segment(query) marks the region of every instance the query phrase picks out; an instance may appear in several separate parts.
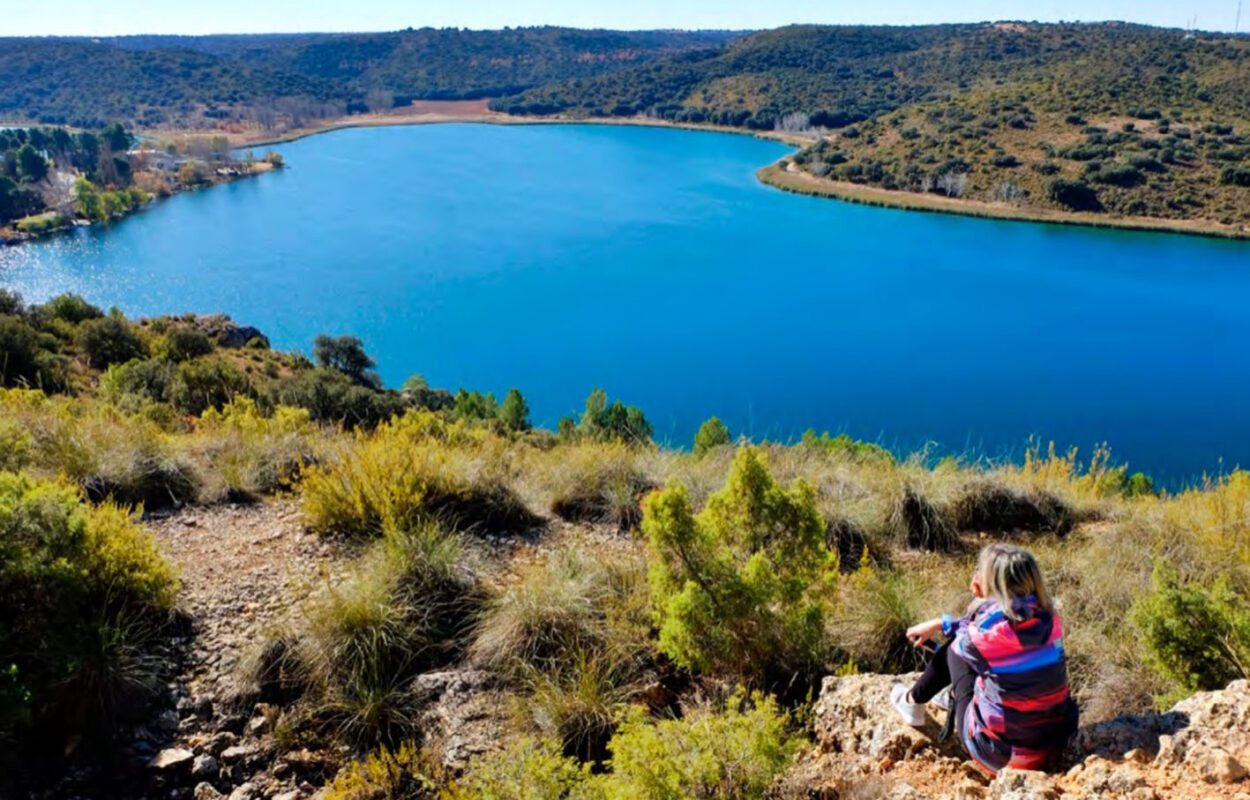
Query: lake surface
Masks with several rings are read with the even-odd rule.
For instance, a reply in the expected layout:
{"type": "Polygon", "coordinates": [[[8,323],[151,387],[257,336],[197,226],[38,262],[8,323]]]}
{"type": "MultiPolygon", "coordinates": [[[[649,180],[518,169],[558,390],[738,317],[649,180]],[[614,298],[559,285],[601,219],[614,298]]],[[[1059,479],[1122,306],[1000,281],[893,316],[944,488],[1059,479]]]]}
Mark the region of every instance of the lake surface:
{"type": "Polygon", "coordinates": [[[784,194],[757,183],[754,170],[782,156],[788,147],[742,136],[627,127],[442,125],[340,131],[281,146],[289,170],[172,199],[107,230],[86,230],[51,242],[0,250],[0,283],[35,301],[69,290],[132,315],[224,311],[267,332],[277,348],[307,348],[319,332],[362,336],[389,386],[422,372],[433,386],[523,390],[540,425],[578,410],[594,386],[645,410],[661,439],[686,446],[701,420],[717,414],[737,433],[787,440],[810,428],[850,434],[904,450],[935,442],[939,452],[1018,456],[1031,435],[1088,450],[1103,440],[1133,467],[1172,480],[1250,463],[1250,243],[1003,222],[870,208],[784,194]]]}

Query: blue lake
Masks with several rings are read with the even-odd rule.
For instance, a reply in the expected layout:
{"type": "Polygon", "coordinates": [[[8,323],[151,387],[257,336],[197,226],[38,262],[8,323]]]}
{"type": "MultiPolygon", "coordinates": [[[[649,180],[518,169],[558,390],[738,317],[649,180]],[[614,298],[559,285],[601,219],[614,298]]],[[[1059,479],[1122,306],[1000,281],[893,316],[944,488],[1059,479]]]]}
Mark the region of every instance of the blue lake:
{"type": "Polygon", "coordinates": [[[627,127],[443,125],[339,131],[281,146],[289,170],[172,199],[107,230],[86,230],[51,242],[0,250],[0,283],[35,301],[69,290],[132,315],[224,311],[265,331],[280,348],[307,348],[318,332],[359,334],[390,386],[419,371],[434,386],[523,390],[540,425],[577,410],[594,386],[646,411],[661,440],[686,445],[700,421],[715,413],[737,434],[786,440],[812,426],[908,450],[934,442],[938,452],[1018,456],[1030,435],[1083,449],[1105,440],[1119,459],[1172,482],[1250,462],[1250,305],[1250,243],[1003,222],[877,209],[784,194],[757,183],[753,171],[788,152],[783,145],[739,136],[627,127]]]}

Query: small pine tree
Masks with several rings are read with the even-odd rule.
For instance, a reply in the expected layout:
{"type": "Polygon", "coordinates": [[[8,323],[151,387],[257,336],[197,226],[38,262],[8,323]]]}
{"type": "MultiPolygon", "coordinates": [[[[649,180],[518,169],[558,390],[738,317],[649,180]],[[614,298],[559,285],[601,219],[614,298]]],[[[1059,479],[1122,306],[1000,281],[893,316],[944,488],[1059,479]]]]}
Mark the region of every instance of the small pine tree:
{"type": "Polygon", "coordinates": [[[706,508],[695,515],[686,488],[679,483],[646,498],[642,528],[649,542],[651,592],[660,628],[660,647],[679,664],[693,670],[723,673],[754,686],[780,687],[811,678],[824,666],[824,620],[837,572],[837,558],[826,546],[825,526],[817,510],[814,490],[801,480],[786,490],[773,481],[759,449],[743,446],[736,455],[726,486],[709,498],[706,508]]]}
{"type": "Polygon", "coordinates": [[[1250,677],[1250,614],[1244,598],[1239,596],[1225,578],[1218,579],[1210,591],[1195,584],[1181,585],[1179,573],[1160,562],[1156,564],[1152,578],[1153,592],[1140,600],[1133,609],[1132,620],[1142,632],[1147,651],[1159,672],[1188,691],[1223,689],[1231,680],[1250,677]]]}
{"type": "Polygon", "coordinates": [[[712,417],[701,425],[694,439],[693,454],[701,457],[713,449],[731,442],[730,431],[718,417],[712,417]]]}
{"type": "Polygon", "coordinates": [[[517,388],[510,388],[498,411],[498,418],[507,429],[519,432],[529,430],[531,426],[529,420],[529,408],[523,396],[517,388]]]}

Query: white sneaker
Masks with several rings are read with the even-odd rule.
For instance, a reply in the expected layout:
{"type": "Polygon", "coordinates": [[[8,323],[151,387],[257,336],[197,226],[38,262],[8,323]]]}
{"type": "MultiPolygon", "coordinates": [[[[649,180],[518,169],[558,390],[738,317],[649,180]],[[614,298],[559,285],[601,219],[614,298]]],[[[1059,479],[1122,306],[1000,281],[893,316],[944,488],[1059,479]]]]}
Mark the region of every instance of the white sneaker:
{"type": "Polygon", "coordinates": [[[944,711],[949,711],[951,704],[951,687],[947,686],[940,691],[931,701],[931,704],[944,711]]]}
{"type": "Polygon", "coordinates": [[[924,706],[913,702],[908,699],[909,689],[902,684],[897,684],[892,688],[890,697],[891,702],[907,725],[918,728],[923,727],[926,719],[924,706]]]}

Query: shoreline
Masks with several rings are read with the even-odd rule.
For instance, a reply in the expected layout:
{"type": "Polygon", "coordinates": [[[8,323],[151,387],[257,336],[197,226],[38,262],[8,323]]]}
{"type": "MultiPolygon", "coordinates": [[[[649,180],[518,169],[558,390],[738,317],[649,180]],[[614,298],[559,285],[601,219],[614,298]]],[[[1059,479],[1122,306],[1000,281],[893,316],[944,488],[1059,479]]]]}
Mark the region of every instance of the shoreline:
{"type": "MultiPolygon", "coordinates": [[[[764,185],[786,192],[875,207],[1007,221],[1171,234],[1250,242],[1250,228],[1237,229],[1207,220],[1189,220],[1148,217],[1114,217],[1096,213],[1023,208],[1019,206],[884,189],[853,183],[835,181],[785,169],[786,157],[756,170],[755,176],[764,185]]],[[[714,124],[680,123],[645,117],[575,117],[565,116],[525,117],[490,111],[477,101],[446,101],[430,104],[440,110],[419,110],[414,112],[344,116],[273,135],[255,131],[241,133],[156,129],[142,132],[150,136],[226,135],[233,150],[288,143],[331,132],[347,129],[441,124],[534,125],[601,125],[660,128],[729,134],[779,142],[799,149],[814,141],[809,137],[775,131],[756,131],[714,124]],[[475,107],[473,111],[445,110],[461,103],[475,107]]]]}
{"type": "MultiPolygon", "coordinates": [[[[260,147],[288,143],[335,131],[356,128],[395,127],[440,124],[482,124],[506,126],[572,125],[605,125],[662,128],[730,134],[774,141],[800,148],[813,142],[811,138],[775,131],[753,131],[727,126],[691,123],[679,123],[646,117],[588,118],[560,116],[538,117],[524,117],[488,111],[477,113],[444,113],[368,114],[336,118],[317,125],[303,127],[272,135],[226,134],[233,149],[260,147]]],[[[152,135],[179,136],[194,135],[198,132],[154,129],[152,135]]]]}
{"type": "MultiPolygon", "coordinates": [[[[763,184],[780,191],[875,207],[1007,221],[1171,234],[1239,241],[1250,241],[1250,229],[1239,230],[1205,220],[1177,220],[1149,217],[1113,217],[1095,213],[1037,209],[973,200],[962,200],[933,195],[888,190],[851,183],[834,181],[784,169],[785,158],[756,170],[756,177],[763,184]]],[[[811,138],[775,131],[754,131],[719,125],[674,122],[646,117],[584,118],[563,116],[523,117],[490,111],[478,111],[471,113],[438,113],[374,114],[339,118],[274,136],[253,138],[246,135],[229,134],[233,147],[256,147],[290,142],[342,129],[437,124],[539,125],[608,125],[661,128],[730,134],[774,141],[800,148],[812,142],[811,138]]]]}
{"type": "Polygon", "coordinates": [[[788,193],[825,198],[865,206],[1006,221],[1172,234],[1237,241],[1250,241],[1250,229],[1239,230],[1225,226],[1213,228],[1214,223],[1202,220],[1177,220],[1147,217],[1115,217],[1088,212],[1069,212],[1041,209],[1032,209],[983,201],[957,199],[934,195],[883,189],[876,187],[819,178],[803,172],[787,170],[782,166],[784,159],[757,170],[756,175],[761,183],[788,193]]]}

